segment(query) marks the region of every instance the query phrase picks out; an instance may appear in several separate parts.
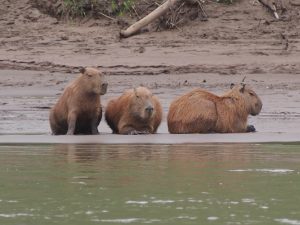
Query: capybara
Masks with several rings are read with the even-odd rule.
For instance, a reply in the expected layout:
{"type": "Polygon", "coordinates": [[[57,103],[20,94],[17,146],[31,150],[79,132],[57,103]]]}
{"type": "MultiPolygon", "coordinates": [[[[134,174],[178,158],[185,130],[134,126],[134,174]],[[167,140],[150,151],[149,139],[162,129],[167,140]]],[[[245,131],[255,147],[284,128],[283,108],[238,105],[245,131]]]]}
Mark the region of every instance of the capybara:
{"type": "Polygon", "coordinates": [[[239,85],[232,85],[231,90],[223,95],[221,97],[201,89],[196,89],[178,98],[171,103],[167,119],[169,132],[178,134],[183,133],[209,133],[213,132],[220,133],[238,133],[255,131],[254,125],[247,125],[247,119],[249,114],[254,116],[260,113],[262,106],[261,100],[253,90],[244,84],[239,85]]]}
{"type": "Polygon", "coordinates": [[[87,67],[80,69],[80,73],[79,77],[69,84],[65,89],[62,95],[54,106],[50,112],[50,125],[53,135],[62,135],[66,134],[70,135],[77,134],[98,134],[98,126],[102,117],[102,109],[100,101],[100,95],[104,95],[106,93],[108,84],[104,80],[104,75],[97,69],[87,67]]]}
{"type": "Polygon", "coordinates": [[[157,97],[153,95],[149,89],[145,87],[139,87],[124,92],[121,96],[115,99],[110,100],[106,108],[105,114],[105,118],[110,128],[112,129],[113,133],[120,134],[134,135],[139,134],[149,134],[156,133],[157,129],[161,122],[162,118],[162,107],[157,97]]]}

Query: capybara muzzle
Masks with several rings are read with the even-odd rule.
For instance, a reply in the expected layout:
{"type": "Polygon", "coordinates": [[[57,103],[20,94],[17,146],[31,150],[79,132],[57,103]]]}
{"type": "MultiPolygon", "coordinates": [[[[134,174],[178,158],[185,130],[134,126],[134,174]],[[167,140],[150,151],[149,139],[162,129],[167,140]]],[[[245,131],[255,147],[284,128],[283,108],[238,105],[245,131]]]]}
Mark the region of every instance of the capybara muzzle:
{"type": "Polygon", "coordinates": [[[106,82],[102,83],[101,88],[101,93],[99,94],[103,95],[106,94],[107,90],[108,84],[109,83],[106,82]]]}

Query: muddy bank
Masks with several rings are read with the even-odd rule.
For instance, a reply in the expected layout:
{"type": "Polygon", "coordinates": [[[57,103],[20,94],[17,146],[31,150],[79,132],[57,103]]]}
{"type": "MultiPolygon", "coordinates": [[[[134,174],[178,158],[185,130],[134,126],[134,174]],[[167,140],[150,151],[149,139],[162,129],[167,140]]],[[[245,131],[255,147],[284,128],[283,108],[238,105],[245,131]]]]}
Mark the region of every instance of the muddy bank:
{"type": "Polygon", "coordinates": [[[90,65],[102,68],[108,74],[124,75],[131,74],[140,75],[184,73],[217,73],[231,75],[243,73],[253,74],[258,73],[288,73],[295,74],[300,72],[299,51],[300,7],[294,6],[281,20],[277,21],[261,6],[244,0],[230,6],[214,3],[206,4],[205,8],[209,17],[209,21],[196,20],[171,31],[145,33],[125,40],[120,40],[118,36],[120,29],[119,25],[105,18],[84,20],[79,23],[70,21],[66,23],[44,14],[32,6],[29,1],[22,1],[10,0],[0,5],[0,24],[3,28],[0,32],[0,69],[37,70],[57,72],[75,72],[77,67],[90,65]]]}
{"type": "MultiPolygon", "coordinates": [[[[99,68],[107,75],[109,83],[108,94],[103,97],[103,106],[112,97],[120,94],[126,89],[142,84],[149,87],[161,99],[166,117],[170,102],[176,97],[196,87],[201,87],[220,94],[227,89],[232,82],[239,82],[247,75],[246,82],[251,85],[262,98],[264,106],[261,114],[256,117],[250,117],[250,123],[255,125],[259,132],[279,132],[294,133],[299,131],[300,117],[299,91],[300,83],[300,35],[299,6],[295,6],[278,22],[260,5],[244,0],[236,4],[228,6],[212,3],[206,5],[207,12],[210,16],[207,22],[196,20],[180,28],[169,31],[144,33],[121,41],[118,36],[120,26],[106,19],[83,21],[79,23],[66,23],[44,14],[32,6],[29,1],[8,0],[0,5],[0,24],[3,29],[0,30],[0,134],[50,134],[48,122],[48,112],[68,82],[74,79],[80,66],[93,66],[99,68]]],[[[104,133],[111,133],[106,124],[102,122],[99,130],[104,133]]],[[[165,118],[158,133],[167,133],[165,118]]]]}

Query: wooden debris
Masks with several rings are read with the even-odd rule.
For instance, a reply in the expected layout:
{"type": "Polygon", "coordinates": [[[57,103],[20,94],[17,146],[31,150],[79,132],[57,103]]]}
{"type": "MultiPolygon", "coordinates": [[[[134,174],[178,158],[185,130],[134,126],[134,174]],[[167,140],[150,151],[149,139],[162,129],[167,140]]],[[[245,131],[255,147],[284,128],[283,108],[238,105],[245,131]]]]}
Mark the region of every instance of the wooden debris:
{"type": "Polygon", "coordinates": [[[167,0],[167,1],[153,11],[149,14],[137,22],[135,23],[125,30],[121,30],[120,35],[122,38],[126,38],[131,36],[137,33],[144,27],[167,12],[171,7],[183,0],[167,0]]]}

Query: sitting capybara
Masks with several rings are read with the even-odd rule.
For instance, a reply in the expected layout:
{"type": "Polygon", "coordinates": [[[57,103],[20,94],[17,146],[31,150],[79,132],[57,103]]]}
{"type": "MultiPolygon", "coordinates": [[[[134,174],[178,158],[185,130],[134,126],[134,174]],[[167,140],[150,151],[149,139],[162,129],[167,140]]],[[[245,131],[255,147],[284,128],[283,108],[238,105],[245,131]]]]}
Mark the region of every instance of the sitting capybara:
{"type": "Polygon", "coordinates": [[[62,95],[54,106],[50,112],[50,124],[53,135],[61,135],[66,134],[70,135],[75,134],[98,134],[98,126],[102,117],[102,110],[100,100],[100,95],[104,95],[106,93],[108,84],[104,80],[104,75],[99,70],[92,68],[82,68],[80,71],[80,76],[66,87],[62,95]]]}
{"type": "Polygon", "coordinates": [[[254,116],[260,113],[262,107],[262,103],[260,99],[254,91],[244,84],[239,85],[232,85],[231,90],[227,93],[221,96],[218,96],[204,90],[198,89],[192,91],[180,97],[171,103],[169,110],[167,121],[168,121],[168,128],[170,133],[208,133],[212,132],[221,133],[230,133],[247,132],[256,131],[253,125],[247,125],[247,119],[249,114],[254,116]]]}
{"type": "Polygon", "coordinates": [[[149,89],[143,87],[139,87],[127,91],[122,94],[119,98],[115,99],[109,101],[105,113],[105,118],[108,124],[114,133],[119,134],[126,134],[130,135],[141,134],[147,134],[156,133],[157,129],[161,122],[162,118],[162,108],[160,103],[157,97],[152,95],[149,89]]]}

